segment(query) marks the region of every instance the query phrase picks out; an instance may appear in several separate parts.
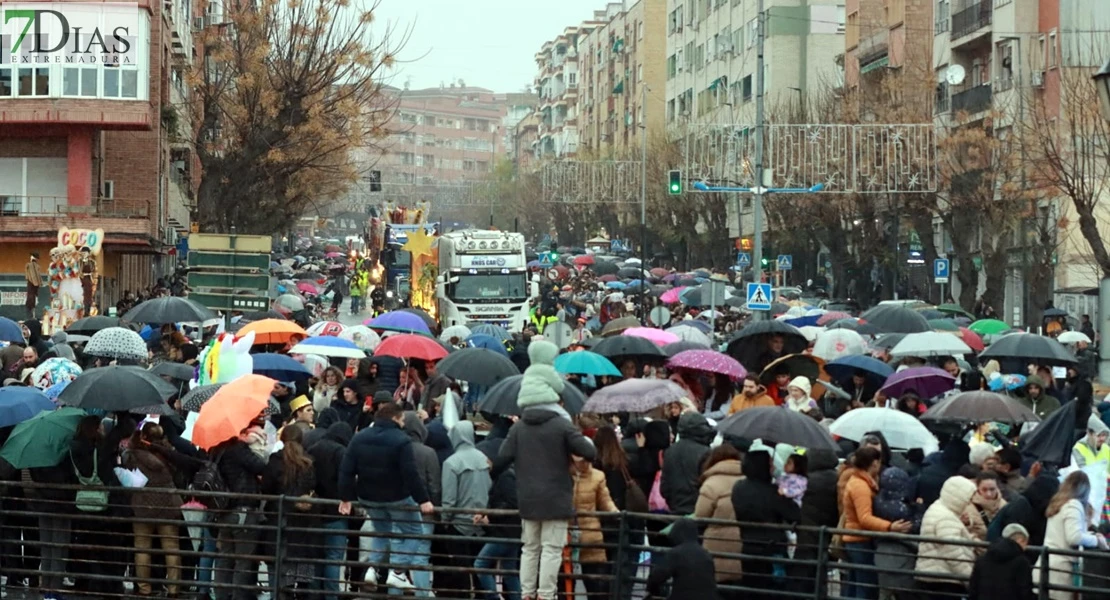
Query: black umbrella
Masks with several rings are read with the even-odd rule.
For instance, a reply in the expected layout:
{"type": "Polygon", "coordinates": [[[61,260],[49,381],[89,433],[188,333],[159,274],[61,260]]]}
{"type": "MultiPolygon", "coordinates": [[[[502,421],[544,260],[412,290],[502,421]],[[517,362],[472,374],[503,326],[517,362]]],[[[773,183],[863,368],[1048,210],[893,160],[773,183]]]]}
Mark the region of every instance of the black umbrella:
{"type": "Polygon", "coordinates": [[[1072,451],[1075,446],[1077,435],[1077,429],[1082,429],[1085,425],[1076,426],[1077,402],[1068,402],[1051,414],[1032,431],[1020,437],[1018,445],[1023,456],[1047,465],[1054,465],[1062,468],[1070,465],[1072,458],[1072,451]]]}
{"type": "Polygon", "coordinates": [[[617,335],[604,339],[592,347],[592,351],[611,359],[622,357],[655,357],[663,358],[667,356],[660,347],[647,339],[631,336],[617,335]]]}
{"type": "Polygon", "coordinates": [[[969,391],[950,397],[934,405],[921,416],[921,421],[972,423],[978,423],[995,421],[1005,423],[1040,422],[1039,417],[1016,400],[1002,394],[988,391],[969,391]]]}
{"type": "Polygon", "coordinates": [[[458,380],[467,381],[476,384],[486,386],[493,385],[506,378],[520,374],[519,370],[513,362],[503,354],[485,348],[471,347],[455,351],[436,364],[436,372],[458,380]]]}
{"type": "Polygon", "coordinates": [[[996,358],[1004,368],[1003,372],[1021,372],[1026,364],[1033,363],[1046,366],[1065,366],[1075,364],[1077,360],[1066,348],[1055,339],[1030,333],[1014,333],[997,338],[980,355],[980,363],[996,358]],[[1004,370],[1009,362],[1010,370],[1004,370]],[[1018,368],[1014,369],[1015,364],[1018,368]]]}
{"type": "Polygon", "coordinates": [[[893,348],[904,339],[907,334],[897,333],[891,333],[887,334],[884,334],[879,337],[871,344],[874,347],[889,350],[893,348]]]}
{"type": "Polygon", "coordinates": [[[684,340],[664,345],[661,350],[669,357],[672,357],[681,352],[688,350],[706,350],[710,348],[699,343],[684,340]]]}
{"type": "MultiPolygon", "coordinates": [[[[862,335],[867,335],[874,336],[882,334],[882,331],[876,326],[872,324],[860,321],[854,318],[845,318],[834,322],[827,326],[827,329],[846,329],[854,331],[862,335]]],[[[889,335],[906,335],[904,334],[886,334],[889,335]]]]}
{"type": "Polygon", "coordinates": [[[597,261],[589,268],[595,273],[599,275],[617,275],[620,271],[620,267],[614,263],[606,261],[597,261]]]}
{"type": "Polygon", "coordinates": [[[180,381],[188,381],[192,380],[195,374],[195,368],[191,366],[180,363],[170,362],[161,362],[150,370],[152,374],[162,376],[167,376],[180,381]]]}
{"type": "Polygon", "coordinates": [[[862,313],[861,319],[877,327],[883,332],[892,333],[919,333],[933,330],[926,319],[919,313],[910,309],[895,305],[880,305],[862,313]]]}
{"type": "Polygon", "coordinates": [[[749,370],[764,366],[759,364],[761,357],[765,356],[768,346],[768,338],[781,335],[784,339],[784,347],[780,356],[799,353],[805,350],[808,346],[808,342],[800,330],[793,326],[778,320],[763,320],[751,323],[735,334],[728,342],[726,348],[726,353],[736,359],[749,370]]]}
{"type": "Polygon", "coordinates": [[[133,308],[124,315],[123,320],[138,323],[150,323],[157,324],[187,322],[201,322],[217,318],[216,314],[209,309],[192,300],[184,297],[170,296],[148,300],[133,308]]]}
{"type": "Polygon", "coordinates": [[[1043,311],[1042,316],[1045,318],[1052,318],[1064,316],[1068,316],[1070,314],[1066,311],[1061,309],[1055,308],[1050,308],[1043,311]]]}
{"type": "MultiPolygon", "coordinates": [[[[517,404],[517,398],[519,394],[523,375],[515,375],[506,378],[489,388],[480,401],[478,407],[478,411],[507,416],[521,415],[521,411],[517,404]]],[[[572,415],[579,413],[586,402],[586,396],[568,381],[560,395],[564,408],[572,415]]]]}
{"type": "Polygon", "coordinates": [[[643,277],[643,270],[637,267],[624,267],[619,269],[618,274],[621,278],[629,278],[638,279],[643,277]]]}
{"type": "Polygon", "coordinates": [[[58,403],[85,409],[100,409],[108,411],[130,411],[136,408],[147,407],[163,403],[177,392],[177,388],[146,369],[132,366],[110,366],[87,370],[71,382],[62,392],[58,398],[58,403]]]}
{"type": "Polygon", "coordinates": [[[70,334],[85,335],[90,336],[103,329],[111,327],[120,327],[121,323],[120,319],[112,317],[102,316],[94,316],[80,319],[72,323],[64,330],[70,334]]]}
{"type": "Polygon", "coordinates": [[[840,450],[831,436],[816,420],[798,412],[780,407],[757,407],[742,411],[727,418],[718,425],[718,432],[723,436],[733,436],[752,441],[759,439],[768,445],[772,442],[790,444],[811,450],[816,449],[840,450]]]}
{"type": "Polygon", "coordinates": [[[269,310],[265,311],[256,311],[243,314],[241,318],[240,322],[251,322],[269,319],[275,319],[286,320],[286,317],[280,313],[274,310],[269,310]]]}

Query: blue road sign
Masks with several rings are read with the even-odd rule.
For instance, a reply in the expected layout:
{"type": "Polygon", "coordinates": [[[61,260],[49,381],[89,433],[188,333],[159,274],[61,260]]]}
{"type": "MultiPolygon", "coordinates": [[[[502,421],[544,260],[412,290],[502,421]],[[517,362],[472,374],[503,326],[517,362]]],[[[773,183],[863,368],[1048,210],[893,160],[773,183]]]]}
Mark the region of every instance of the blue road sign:
{"type": "Polygon", "coordinates": [[[751,264],[751,257],[750,253],[740,252],[737,256],[737,261],[736,263],[738,267],[745,268],[749,267],[751,264]]]}
{"type": "Polygon", "coordinates": [[[746,305],[749,310],[769,311],[771,309],[772,297],[772,288],[770,283],[753,283],[747,283],[746,305]]]}
{"type": "Polygon", "coordinates": [[[950,276],[950,260],[946,258],[939,258],[934,260],[933,271],[935,282],[940,283],[947,283],[950,276]]]}
{"type": "Polygon", "coordinates": [[[543,252],[538,255],[541,269],[551,269],[554,265],[551,256],[551,252],[543,252]]]}
{"type": "Polygon", "coordinates": [[[778,255],[777,262],[777,268],[779,271],[792,270],[792,255],[778,255]]]}

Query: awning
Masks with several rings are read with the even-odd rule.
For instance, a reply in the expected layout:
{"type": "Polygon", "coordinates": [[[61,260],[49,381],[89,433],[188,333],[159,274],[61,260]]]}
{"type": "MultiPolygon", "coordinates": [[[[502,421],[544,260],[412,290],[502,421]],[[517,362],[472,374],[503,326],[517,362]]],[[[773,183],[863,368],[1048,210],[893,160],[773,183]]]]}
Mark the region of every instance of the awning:
{"type": "Polygon", "coordinates": [[[860,66],[860,74],[864,74],[887,66],[889,63],[889,55],[885,55],[879,58],[860,66]]]}

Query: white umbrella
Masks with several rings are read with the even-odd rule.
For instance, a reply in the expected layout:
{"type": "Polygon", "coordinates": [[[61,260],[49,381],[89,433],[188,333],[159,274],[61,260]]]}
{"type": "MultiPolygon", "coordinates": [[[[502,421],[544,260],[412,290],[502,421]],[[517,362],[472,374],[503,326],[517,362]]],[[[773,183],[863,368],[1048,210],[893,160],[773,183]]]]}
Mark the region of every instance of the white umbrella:
{"type": "Polygon", "coordinates": [[[710,347],[712,342],[708,335],[707,335],[694,326],[688,325],[682,325],[681,323],[667,329],[666,331],[676,336],[682,341],[695,343],[710,347]]]}
{"type": "Polygon", "coordinates": [[[830,428],[831,434],[857,442],[868,432],[880,431],[892,448],[907,450],[914,448],[920,448],[927,454],[935,452],[939,449],[939,442],[917,418],[898,410],[887,408],[862,408],[849,411],[834,421],[830,428]]]}
{"type": "Polygon", "coordinates": [[[289,354],[314,354],[334,358],[355,358],[359,359],[367,357],[365,352],[357,347],[354,342],[335,337],[325,336],[309,337],[289,350],[289,354]]]}
{"type": "Polygon", "coordinates": [[[1083,333],[1078,331],[1068,331],[1060,334],[1057,338],[1058,341],[1063,344],[1072,344],[1082,342],[1088,343],[1088,344],[1092,343],[1091,339],[1083,333]]]}
{"type": "Polygon", "coordinates": [[[455,325],[445,328],[440,335],[440,340],[448,344],[453,337],[464,340],[471,335],[471,330],[467,327],[463,325],[455,325]]]}
{"type": "Polygon", "coordinates": [[[823,330],[817,334],[812,354],[828,362],[847,356],[865,354],[867,346],[865,342],[858,332],[846,329],[823,330]]]}
{"type": "Polygon", "coordinates": [[[891,356],[898,358],[903,357],[920,357],[955,356],[973,353],[972,349],[957,336],[951,333],[937,332],[920,332],[906,335],[890,352],[891,356]]]}
{"type": "Polygon", "coordinates": [[[380,343],[382,338],[374,331],[364,325],[355,325],[344,330],[338,337],[342,339],[351,341],[360,349],[367,352],[372,352],[380,343]]]}

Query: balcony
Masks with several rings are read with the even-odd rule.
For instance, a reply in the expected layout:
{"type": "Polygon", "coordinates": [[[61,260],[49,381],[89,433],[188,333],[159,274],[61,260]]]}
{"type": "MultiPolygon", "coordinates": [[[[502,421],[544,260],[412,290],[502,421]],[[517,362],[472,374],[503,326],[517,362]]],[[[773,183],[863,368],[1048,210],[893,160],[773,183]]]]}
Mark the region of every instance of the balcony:
{"type": "Polygon", "coordinates": [[[971,115],[984,111],[990,108],[992,100],[992,86],[988,84],[974,87],[952,95],[951,100],[951,109],[954,114],[963,111],[971,115]]]}
{"type": "Polygon", "coordinates": [[[91,217],[133,219],[146,219],[149,214],[149,208],[145,202],[138,203],[106,198],[97,198],[87,205],[70,205],[67,198],[63,196],[19,196],[1,195],[0,200],[0,217],[67,217],[82,218],[91,217]]]}
{"type": "Polygon", "coordinates": [[[992,0],[983,0],[953,14],[950,40],[953,41],[970,35],[991,24],[993,11],[992,6],[992,0]]]}

